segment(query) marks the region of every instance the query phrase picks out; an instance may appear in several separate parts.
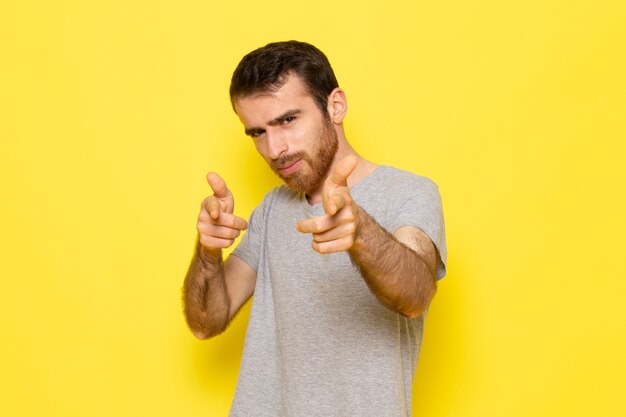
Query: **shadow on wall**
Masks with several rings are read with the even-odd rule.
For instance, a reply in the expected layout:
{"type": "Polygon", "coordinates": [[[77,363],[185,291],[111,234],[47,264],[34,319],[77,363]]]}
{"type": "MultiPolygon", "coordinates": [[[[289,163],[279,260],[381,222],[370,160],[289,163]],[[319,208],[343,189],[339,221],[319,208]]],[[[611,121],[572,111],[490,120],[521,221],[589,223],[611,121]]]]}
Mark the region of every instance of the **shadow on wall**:
{"type": "MultiPolygon", "coordinates": [[[[431,305],[425,323],[424,339],[413,386],[413,410],[415,415],[430,415],[436,411],[436,415],[449,415],[448,404],[458,403],[453,399],[463,395],[462,391],[467,388],[463,386],[462,375],[468,375],[472,366],[468,345],[470,338],[468,333],[472,314],[468,310],[468,298],[472,291],[470,285],[473,274],[468,268],[469,263],[464,262],[463,251],[449,246],[449,253],[454,255],[448,259],[448,272],[445,278],[439,282],[438,291],[431,305]],[[445,392],[449,401],[441,402],[441,392],[445,392]]],[[[450,244],[454,239],[447,239],[450,244]]]]}
{"type": "Polygon", "coordinates": [[[234,392],[244,345],[245,334],[248,322],[251,302],[249,301],[242,309],[224,333],[211,339],[203,341],[196,341],[192,345],[192,349],[188,362],[193,371],[198,386],[211,397],[221,397],[225,403],[230,404],[234,392]]]}

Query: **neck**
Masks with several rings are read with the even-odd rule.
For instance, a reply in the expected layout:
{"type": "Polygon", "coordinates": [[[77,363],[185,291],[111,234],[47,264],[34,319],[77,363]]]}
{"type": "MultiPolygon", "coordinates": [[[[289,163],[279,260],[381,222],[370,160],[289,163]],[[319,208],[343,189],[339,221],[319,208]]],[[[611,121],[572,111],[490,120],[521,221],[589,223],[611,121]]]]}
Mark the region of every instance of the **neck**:
{"type": "Polygon", "coordinates": [[[367,160],[358,154],[347,141],[345,138],[340,136],[337,150],[327,174],[323,181],[316,189],[306,193],[307,202],[312,205],[320,203],[322,200],[322,193],[324,185],[329,173],[335,168],[339,161],[340,161],[349,155],[355,155],[358,159],[357,165],[352,173],[347,179],[348,187],[352,187],[376,169],[378,165],[372,162],[367,160]]]}

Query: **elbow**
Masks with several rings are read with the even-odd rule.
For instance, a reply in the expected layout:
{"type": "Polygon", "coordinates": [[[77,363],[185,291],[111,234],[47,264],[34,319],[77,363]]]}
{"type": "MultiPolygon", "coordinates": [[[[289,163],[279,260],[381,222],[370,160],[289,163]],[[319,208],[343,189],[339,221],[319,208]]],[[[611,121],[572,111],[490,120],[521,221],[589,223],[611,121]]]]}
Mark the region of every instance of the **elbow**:
{"type": "Polygon", "coordinates": [[[199,340],[207,340],[219,335],[226,329],[224,328],[210,328],[212,329],[206,328],[194,328],[190,328],[193,335],[199,340]]]}
{"type": "Polygon", "coordinates": [[[229,317],[226,310],[214,312],[210,312],[199,308],[194,308],[194,305],[187,303],[185,305],[184,314],[187,326],[194,336],[200,340],[206,340],[214,337],[224,332],[229,324],[229,317]]]}
{"type": "Polygon", "coordinates": [[[400,315],[401,315],[406,318],[412,319],[420,317],[424,312],[426,310],[426,306],[425,306],[421,308],[410,309],[401,311],[398,311],[400,315]]]}
{"type": "Polygon", "coordinates": [[[420,317],[426,309],[428,305],[426,304],[420,304],[408,307],[410,306],[403,307],[396,310],[399,314],[406,318],[412,319],[420,317]]]}
{"type": "Polygon", "coordinates": [[[399,300],[395,302],[383,302],[389,309],[397,313],[406,318],[412,319],[420,317],[426,309],[429,304],[421,301],[419,297],[409,300],[399,300]]]}
{"type": "Polygon", "coordinates": [[[206,340],[210,338],[209,334],[201,330],[197,330],[191,329],[193,335],[199,340],[206,340]]]}
{"type": "Polygon", "coordinates": [[[211,338],[216,335],[211,333],[205,330],[199,329],[191,329],[193,335],[199,340],[206,340],[211,338]]]}
{"type": "Polygon", "coordinates": [[[428,289],[417,295],[410,301],[397,306],[396,311],[403,316],[407,318],[418,318],[426,311],[435,295],[436,289],[436,285],[434,285],[428,289]]]}
{"type": "Polygon", "coordinates": [[[197,339],[201,340],[205,340],[210,339],[221,334],[226,330],[227,324],[226,320],[219,322],[207,323],[206,320],[202,320],[192,321],[188,320],[187,324],[192,333],[197,339]]]}

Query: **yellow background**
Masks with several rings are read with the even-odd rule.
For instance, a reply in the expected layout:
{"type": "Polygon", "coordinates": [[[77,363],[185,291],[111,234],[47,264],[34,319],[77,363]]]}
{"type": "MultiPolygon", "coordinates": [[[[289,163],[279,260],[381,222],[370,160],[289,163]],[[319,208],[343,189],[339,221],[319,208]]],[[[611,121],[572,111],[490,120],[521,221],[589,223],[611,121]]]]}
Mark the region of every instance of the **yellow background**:
{"type": "Polygon", "coordinates": [[[264,164],[231,111],[227,91],[232,71],[243,54],[269,41],[294,39],[310,41],[327,53],[351,104],[345,123],[349,140],[368,158],[431,177],[439,184],[445,211],[449,254],[447,274],[431,307],[414,389],[415,416],[625,416],[624,381],[626,370],[625,260],[626,50],[626,7],[624,1],[453,1],[317,2],[101,1],[2,1],[0,8],[0,396],[0,416],[226,416],[235,386],[247,318],[244,312],[223,336],[208,342],[197,342],[186,328],[181,310],[180,288],[192,252],[199,203],[209,191],[203,175],[210,169],[222,174],[235,194],[237,214],[246,217],[276,180],[264,164]]]}

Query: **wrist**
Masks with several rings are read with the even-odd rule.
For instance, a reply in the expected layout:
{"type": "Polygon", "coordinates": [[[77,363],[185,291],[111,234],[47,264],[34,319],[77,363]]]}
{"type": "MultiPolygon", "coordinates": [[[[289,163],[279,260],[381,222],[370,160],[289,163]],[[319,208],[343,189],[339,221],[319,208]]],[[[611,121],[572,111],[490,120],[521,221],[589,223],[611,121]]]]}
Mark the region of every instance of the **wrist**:
{"type": "Polygon", "coordinates": [[[366,211],[361,208],[356,204],[354,204],[355,220],[355,227],[353,243],[352,250],[358,250],[364,247],[366,243],[367,229],[370,222],[370,218],[366,211]]]}
{"type": "Polygon", "coordinates": [[[222,249],[218,248],[209,248],[205,246],[198,242],[197,248],[196,252],[198,257],[202,262],[207,263],[214,263],[217,261],[221,260],[222,256],[222,249]]]}

